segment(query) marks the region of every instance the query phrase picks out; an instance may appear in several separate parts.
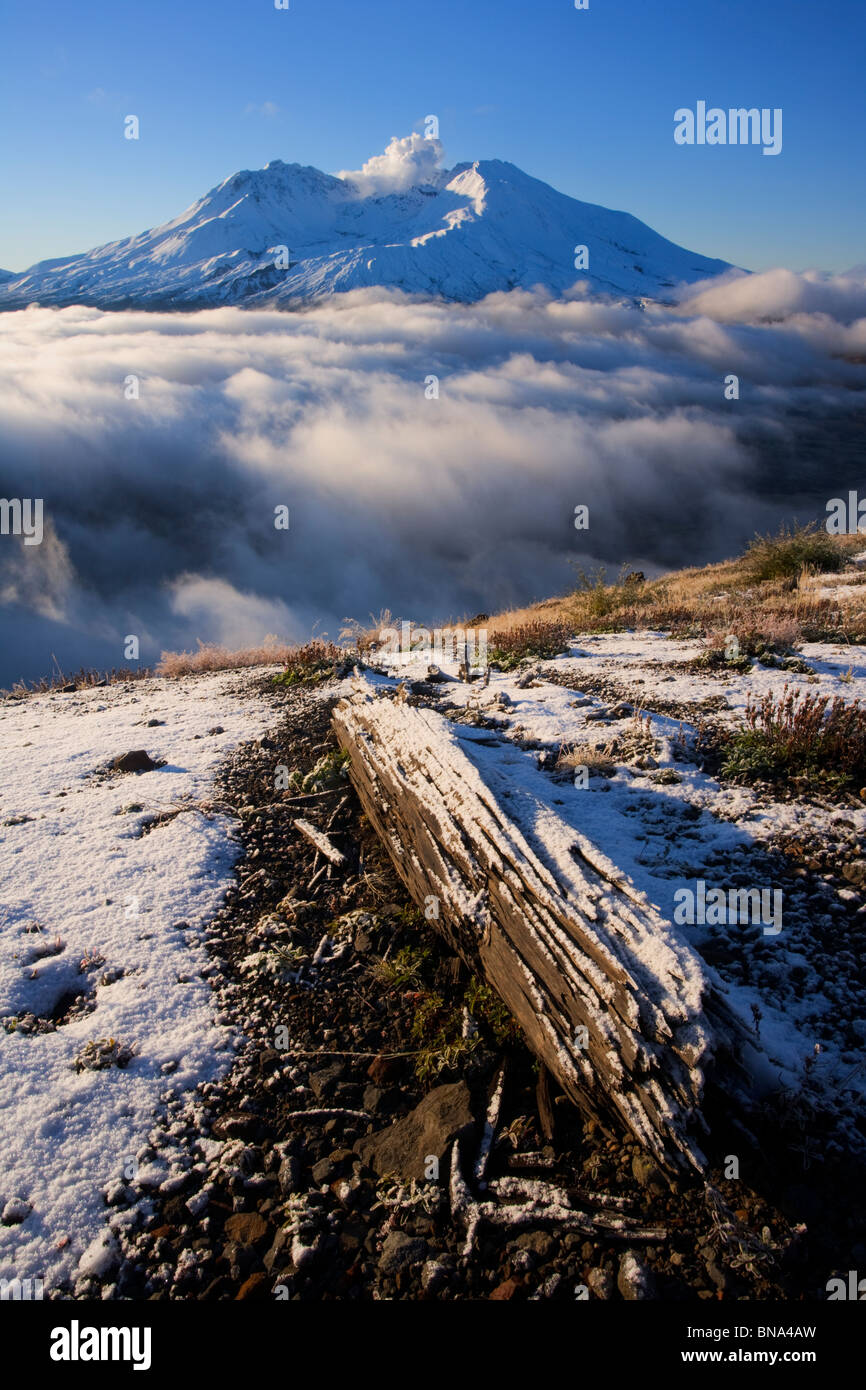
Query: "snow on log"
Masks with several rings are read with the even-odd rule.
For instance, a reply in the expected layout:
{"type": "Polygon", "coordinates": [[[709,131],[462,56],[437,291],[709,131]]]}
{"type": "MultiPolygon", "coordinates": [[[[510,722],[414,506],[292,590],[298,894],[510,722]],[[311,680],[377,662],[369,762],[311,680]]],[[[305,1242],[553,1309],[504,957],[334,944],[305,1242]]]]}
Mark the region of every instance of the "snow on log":
{"type": "Polygon", "coordinates": [[[692,1166],[702,1172],[708,1162],[695,1136],[708,1130],[701,1111],[708,1069],[716,1092],[739,1093],[745,1076],[736,1058],[748,1032],[710,980],[704,962],[604,854],[563,820],[538,787],[538,797],[495,765],[483,775],[460,745],[456,726],[430,710],[363,692],[337,704],[333,717],[336,736],[350,758],[350,775],[365,810],[412,896],[453,949],[496,989],[523,1029],[528,1044],[579,1108],[607,1128],[618,1119],[669,1172],[692,1166]]]}

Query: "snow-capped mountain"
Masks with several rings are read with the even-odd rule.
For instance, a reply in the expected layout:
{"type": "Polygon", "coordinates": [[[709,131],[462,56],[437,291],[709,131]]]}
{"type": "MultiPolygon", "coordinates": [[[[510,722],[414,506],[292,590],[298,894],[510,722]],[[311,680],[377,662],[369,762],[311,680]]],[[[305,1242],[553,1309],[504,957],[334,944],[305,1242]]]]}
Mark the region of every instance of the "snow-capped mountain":
{"type": "Polygon", "coordinates": [[[389,183],[364,172],[387,158],[397,141],[354,178],[276,160],[261,169],[233,174],[170,223],[83,254],[44,261],[0,284],[0,308],[81,303],[109,309],[203,307],[228,303],[285,305],[362,287],[387,287],[460,301],[474,301],[493,291],[541,285],[558,294],[578,280],[588,280],[593,291],[665,299],[676,285],[720,274],[731,267],[676,246],[633,216],[570,198],[505,161],[485,160],[441,171],[426,161],[417,164],[418,182],[401,165],[401,177],[389,183]],[[579,246],[587,248],[587,268],[575,253],[579,246]]]}

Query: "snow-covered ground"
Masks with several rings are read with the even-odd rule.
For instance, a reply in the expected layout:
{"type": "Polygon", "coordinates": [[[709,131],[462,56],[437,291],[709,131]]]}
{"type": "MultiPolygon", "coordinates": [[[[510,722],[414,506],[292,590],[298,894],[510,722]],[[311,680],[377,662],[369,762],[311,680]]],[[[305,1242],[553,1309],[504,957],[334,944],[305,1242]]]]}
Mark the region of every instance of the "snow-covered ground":
{"type": "MultiPolygon", "coordinates": [[[[246,682],[236,672],[172,680],[153,680],[0,702],[3,777],[0,787],[0,849],[3,865],[0,901],[0,1278],[42,1278],[48,1287],[63,1277],[111,1265],[103,1190],[132,1173],[129,1162],[143,1148],[162,1091],[189,1088],[224,1071],[235,1052],[232,1034],[214,1022],[203,928],[219,904],[237,854],[231,818],[207,809],[213,773],[232,746],[260,735],[273,718],[272,707],[255,695],[237,693],[246,682]],[[24,1015],[48,1016],[67,996],[90,993],[96,1008],[51,1032],[5,1031],[24,1015]],[[87,1042],[106,1037],[136,1049],[128,1067],[75,1071],[74,1059],[87,1042]],[[141,748],[166,765],[145,773],[98,775],[114,757],[141,748]],[[193,806],[141,835],[148,818],[196,801],[193,806]]],[[[141,1191],[171,1181],[170,1162],[139,1169],[141,1191]]]]}
{"type": "MultiPolygon", "coordinates": [[[[864,895],[822,871],[791,879],[787,872],[809,858],[815,844],[841,844],[841,863],[858,860],[866,825],[866,806],[821,804],[810,797],[780,800],[746,787],[724,785],[700,769],[694,746],[702,716],[730,726],[739,724],[748,699],[789,688],[853,700],[862,693],[866,667],[866,647],[807,643],[800,649],[815,675],[753,665],[749,673],[711,674],[681,664],[700,653],[700,645],[646,632],[579,637],[568,656],[535,664],[537,676],[527,687],[517,684],[521,672],[491,674],[487,685],[448,684],[446,697],[466,716],[474,707],[485,726],[460,732],[461,746],[489,782],[529,793],[509,801],[509,809],[519,820],[518,804],[532,805],[537,830],[548,806],[572,831],[598,847],[673,925],[682,890],[736,889],[769,890],[768,904],[780,911],[777,931],[775,919],[682,923],[674,928],[716,967],[732,1004],[750,1027],[758,1009],[760,1040],[771,1066],[760,1065],[760,1080],[793,1095],[807,1082],[811,1095],[820,1092],[843,1117],[844,1143],[863,1144],[852,1122],[866,1100],[862,1044],[866,1037],[866,976],[847,949],[846,924],[866,915],[864,895]],[[568,772],[550,776],[558,750],[571,748],[578,764],[589,749],[611,749],[607,774],[574,779],[568,772]],[[647,745],[636,746],[635,713],[611,715],[620,700],[637,710],[658,701],[686,707],[672,716],[651,713],[652,762],[640,766],[647,745]],[[800,858],[781,860],[779,846],[792,837],[805,842],[800,858]],[[605,700],[580,688],[603,679],[618,692],[605,700]],[[574,682],[572,689],[544,679],[552,671],[574,682]],[[781,865],[785,864],[784,891],[776,899],[781,865]]],[[[424,679],[429,656],[417,660],[391,659],[390,674],[411,681],[424,679]]]]}
{"type": "MultiPolygon", "coordinates": [[[[47,1285],[91,1271],[109,1272],[115,1253],[110,1232],[136,1220],[138,1207],[156,1186],[170,1193],[187,1158],[161,1133],[158,1160],[145,1153],[164,1091],[185,1092],[229,1067],[237,1039],[216,1021],[208,982],[207,927],[227,886],[237,852],[232,819],[213,802],[213,773],[231,747],[264,733],[274,709],[236,672],[0,701],[3,772],[0,800],[0,1278],[42,1278],[47,1285]],[[75,1060],[90,1041],[109,1038],[135,1050],[129,1066],[75,1070],[75,1060]],[[140,774],[106,773],[112,758],[142,748],[165,766],[140,774]],[[104,1193],[128,1181],[139,1202],[106,1207],[104,1193]],[[91,1011],[64,1018],[69,998],[86,994],[91,1011]],[[55,1031],[39,1030],[54,1014],[55,1031]]],[[[555,824],[594,844],[672,924],[677,892],[686,887],[775,889],[781,839],[800,837],[806,863],[815,844],[839,846],[840,862],[857,861],[866,827],[866,807],[774,798],[749,788],[724,786],[700,768],[694,745],[701,716],[737,722],[750,694],[791,686],[856,699],[866,672],[866,649],[808,644],[802,650],[815,675],[760,668],[722,677],[681,666],[699,647],[657,634],[623,633],[576,639],[568,656],[536,665],[535,677],[491,672],[488,684],[451,681],[445,689],[462,747],[484,777],[512,789],[515,820],[530,808],[539,830],[555,824]],[[576,763],[593,744],[608,751],[609,765],[584,779],[553,769],[558,750],[571,747],[576,763]],[[671,715],[652,714],[649,735],[619,700],[639,711],[642,698],[676,707],[671,715]]],[[[865,1103],[862,1042],[866,1035],[866,977],[848,948],[847,929],[866,914],[864,895],[812,866],[785,880],[780,931],[768,933],[756,921],[674,927],[708,960],[747,1024],[759,1009],[763,1080],[796,1096],[804,1084],[831,1099],[840,1117],[842,1143],[860,1141],[853,1123],[865,1103]]],[[[393,664],[391,678],[424,679],[428,662],[424,656],[408,666],[393,664]]],[[[389,679],[368,671],[341,684],[339,693],[389,679]]]]}

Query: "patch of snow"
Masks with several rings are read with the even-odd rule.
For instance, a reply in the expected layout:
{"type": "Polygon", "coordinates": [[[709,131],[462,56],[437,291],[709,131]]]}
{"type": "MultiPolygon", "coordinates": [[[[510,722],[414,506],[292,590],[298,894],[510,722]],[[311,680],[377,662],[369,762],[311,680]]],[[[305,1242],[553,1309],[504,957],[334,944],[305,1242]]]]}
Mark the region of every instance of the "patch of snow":
{"type": "MultiPolygon", "coordinates": [[[[273,709],[251,694],[239,698],[237,672],[170,680],[150,680],[68,694],[51,693],[0,702],[0,736],[4,747],[0,831],[4,867],[0,920],[0,1204],[27,1202],[29,1212],[17,1225],[0,1225],[0,1277],[41,1277],[48,1287],[99,1259],[106,1212],[101,1190],[124,1178],[124,1167],[143,1147],[171,1066],[170,1086],[179,1092],[220,1075],[231,1061],[231,1033],[215,1024],[202,930],[219,905],[238,853],[230,817],[207,810],[213,775],[231,748],[266,731],[273,709]],[[95,1008],[50,1032],[4,1031],[25,1013],[46,1017],[79,992],[90,995],[95,1008]],[[127,1067],[76,1071],[74,1060],[88,1040],[113,1038],[135,1049],[127,1067]],[[114,757],[140,747],[165,765],[147,773],[97,775],[114,757]],[[181,812],[140,835],[155,813],[181,812]]],[[[128,1181],[140,1191],[170,1176],[163,1164],[128,1181]]]]}

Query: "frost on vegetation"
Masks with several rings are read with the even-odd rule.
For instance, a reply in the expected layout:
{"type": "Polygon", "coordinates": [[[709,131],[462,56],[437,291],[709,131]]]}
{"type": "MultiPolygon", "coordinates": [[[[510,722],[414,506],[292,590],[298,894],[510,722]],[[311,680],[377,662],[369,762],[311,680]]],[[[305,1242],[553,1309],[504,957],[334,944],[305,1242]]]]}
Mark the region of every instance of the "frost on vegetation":
{"type": "Polygon", "coordinates": [[[296,980],[300,969],[309,959],[309,952],[304,947],[278,944],[250,954],[241,961],[240,968],[243,973],[268,977],[278,982],[291,982],[296,980]]]}
{"type": "Polygon", "coordinates": [[[102,1038],[89,1041],[79,1050],[74,1059],[74,1068],[77,1072],[103,1070],[115,1066],[122,1069],[127,1067],[135,1055],[134,1046],[128,1045],[114,1038],[102,1038]]]}
{"type": "Polygon", "coordinates": [[[318,759],[314,767],[305,774],[295,770],[288,779],[290,790],[304,794],[309,794],[331,789],[348,780],[348,771],[349,763],[348,754],[342,750],[333,749],[318,759]]]}
{"type": "Polygon", "coordinates": [[[371,1209],[386,1208],[392,1215],[392,1219],[401,1211],[420,1211],[431,1217],[438,1215],[444,1205],[445,1195],[437,1182],[424,1182],[414,1179],[407,1183],[395,1178],[384,1178],[378,1185],[376,1191],[376,1200],[371,1209]]]}

